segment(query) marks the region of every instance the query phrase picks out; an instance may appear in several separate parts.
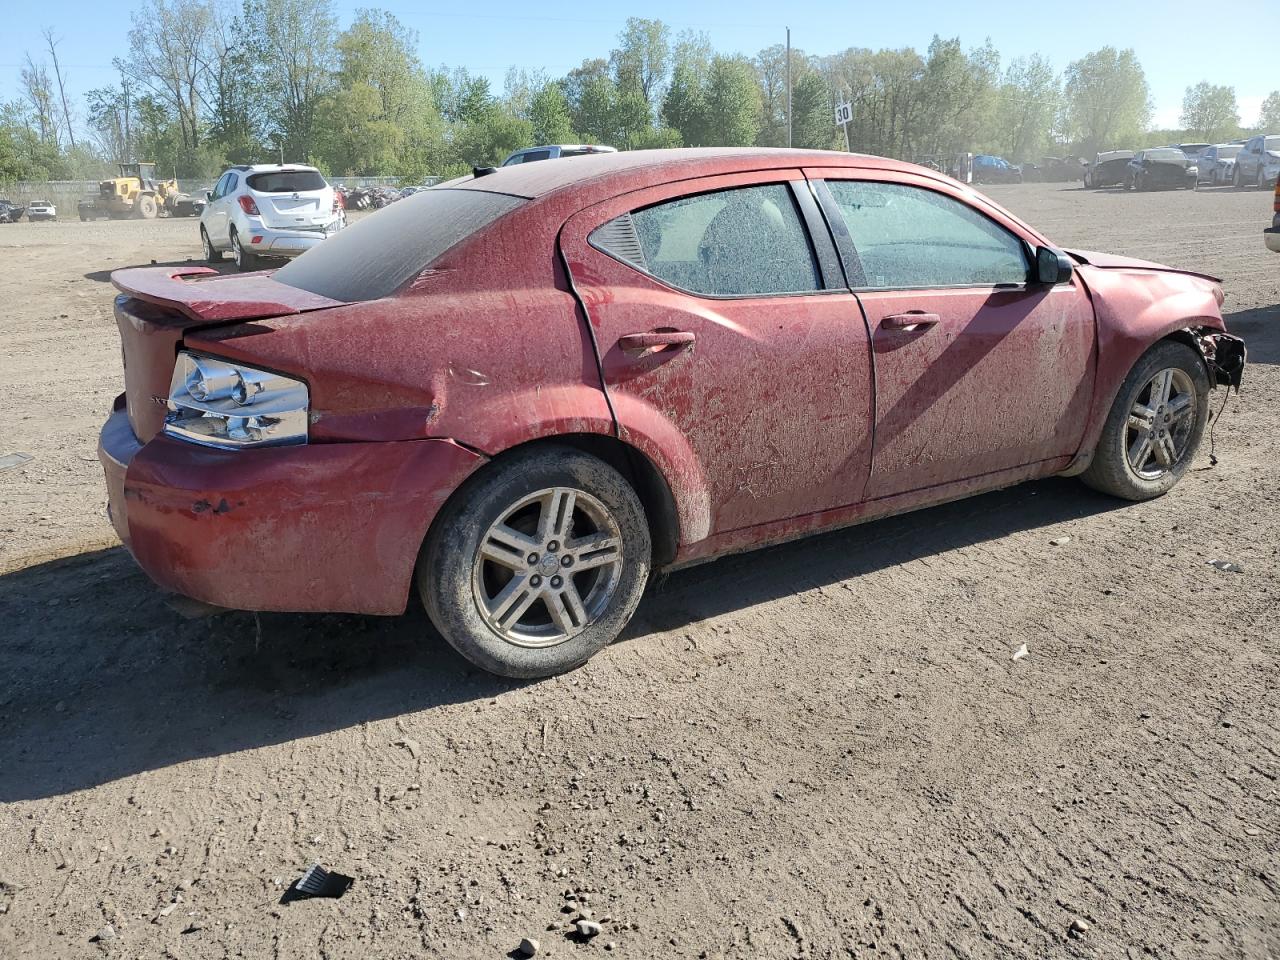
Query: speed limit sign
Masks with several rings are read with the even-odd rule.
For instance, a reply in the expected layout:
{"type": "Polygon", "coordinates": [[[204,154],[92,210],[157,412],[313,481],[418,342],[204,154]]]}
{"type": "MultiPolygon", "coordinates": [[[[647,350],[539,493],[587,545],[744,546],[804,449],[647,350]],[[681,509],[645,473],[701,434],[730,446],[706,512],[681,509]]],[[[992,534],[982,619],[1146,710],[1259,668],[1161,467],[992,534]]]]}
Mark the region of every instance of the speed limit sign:
{"type": "Polygon", "coordinates": [[[850,123],[853,118],[852,104],[845,102],[838,104],[835,108],[835,124],[842,125],[850,123]]]}

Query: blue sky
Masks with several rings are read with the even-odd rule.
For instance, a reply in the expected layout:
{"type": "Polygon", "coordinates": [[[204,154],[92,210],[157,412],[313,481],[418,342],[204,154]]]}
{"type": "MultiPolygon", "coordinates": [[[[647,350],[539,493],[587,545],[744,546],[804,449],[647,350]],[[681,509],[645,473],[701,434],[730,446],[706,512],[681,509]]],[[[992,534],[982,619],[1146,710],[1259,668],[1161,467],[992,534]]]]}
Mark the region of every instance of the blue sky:
{"type": "MultiPolygon", "coordinates": [[[[1156,126],[1175,126],[1185,87],[1202,80],[1235,86],[1245,124],[1255,121],[1262,98],[1280,85],[1279,60],[1280,0],[1239,0],[1205,3],[1178,0],[980,0],[972,4],[923,0],[901,4],[845,4],[807,0],[765,3],[760,0],[711,0],[697,4],[652,0],[640,6],[498,0],[482,5],[337,0],[344,25],[358,5],[385,7],[420,34],[420,55],[425,64],[461,66],[490,77],[496,91],[509,65],[541,70],[558,77],[588,56],[603,55],[612,45],[628,14],[660,18],[677,29],[705,30],[717,51],[751,53],[784,38],[785,27],[791,26],[793,44],[809,53],[829,53],[849,47],[926,47],[933,34],[960,37],[967,47],[977,45],[989,36],[1005,60],[1041,52],[1060,70],[1078,56],[1105,44],[1134,48],[1145,68],[1156,105],[1156,126]]],[[[125,53],[128,16],[134,5],[126,0],[46,0],[36,3],[13,0],[5,17],[4,45],[0,55],[0,100],[16,97],[23,50],[38,54],[43,46],[41,28],[51,26],[62,39],[60,52],[77,103],[85,90],[112,82],[111,58],[125,53]]]]}

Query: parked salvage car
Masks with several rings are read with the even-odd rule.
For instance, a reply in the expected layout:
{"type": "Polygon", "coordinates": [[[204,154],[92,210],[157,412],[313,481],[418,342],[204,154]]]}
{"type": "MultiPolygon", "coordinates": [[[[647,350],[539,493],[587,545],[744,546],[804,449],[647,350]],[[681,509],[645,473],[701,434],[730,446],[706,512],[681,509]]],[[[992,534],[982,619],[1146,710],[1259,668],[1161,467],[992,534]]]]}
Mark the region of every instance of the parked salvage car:
{"type": "Polygon", "coordinates": [[[604,153],[616,153],[616,147],[593,144],[559,144],[557,145],[540,145],[515,151],[504,160],[502,166],[507,166],[545,160],[604,153]]]}
{"type": "Polygon", "coordinates": [[[1234,178],[1234,167],[1235,159],[1241,149],[1241,145],[1225,143],[1208,146],[1200,153],[1196,161],[1198,183],[1204,183],[1217,186],[1232,183],[1234,178]]]}
{"type": "Polygon", "coordinates": [[[47,200],[32,200],[27,204],[26,215],[29,221],[56,221],[57,217],[56,205],[47,200]]]}
{"type": "Polygon", "coordinates": [[[1169,145],[1182,151],[1187,160],[1192,163],[1196,163],[1199,156],[1203,151],[1213,145],[1208,143],[1181,143],[1169,145]]]}
{"type": "Polygon", "coordinates": [[[260,164],[235,166],[225,172],[207,198],[207,203],[201,214],[200,236],[204,258],[207,262],[219,262],[228,249],[240,271],[258,270],[261,258],[292,258],[308,250],[343,228],[346,215],[334,191],[315,167],[296,165],[260,164]]]}
{"type": "Polygon", "coordinates": [[[1264,230],[1264,241],[1267,249],[1273,252],[1280,253],[1280,180],[1278,178],[1274,189],[1273,206],[1273,223],[1271,227],[1264,230]]]}
{"type": "Polygon", "coordinates": [[[978,155],[973,158],[973,182],[983,184],[1020,183],[1024,180],[1022,170],[1000,157],[988,155],[978,155]]]}
{"type": "Polygon", "coordinates": [[[1198,175],[1196,166],[1189,163],[1182,151],[1175,147],[1165,147],[1144,150],[1137,153],[1127,164],[1126,188],[1140,191],[1167,188],[1177,189],[1182,188],[1194,189],[1198,175]]]}
{"type": "Polygon", "coordinates": [[[0,223],[15,223],[19,221],[24,214],[25,208],[21,205],[6,199],[0,199],[0,223]]]}
{"type": "Polygon", "coordinates": [[[440,633],[470,661],[504,676],[539,677],[574,668],[613,640],[633,615],[651,573],[1053,474],[1081,476],[1094,489],[1140,501],[1167,493],[1188,468],[1201,440],[1214,384],[1240,384],[1244,345],[1224,331],[1221,287],[1211,278],[1124,257],[1065,250],[970,187],[910,163],[840,152],[701,148],[596,155],[561,164],[519,165],[423,191],[355,224],[272,274],[217,277],[208,268],[133,268],[113,274],[126,382],[99,440],[112,524],[143,569],[162,587],[215,605],[245,609],[401,614],[416,592],[440,633]]]}
{"type": "Polygon", "coordinates": [[[1126,184],[1128,173],[1128,162],[1135,156],[1132,150],[1114,150],[1097,153],[1092,164],[1085,167],[1082,180],[1085,187],[1093,189],[1109,186],[1117,186],[1126,184]]]}
{"type": "Polygon", "coordinates": [[[1249,186],[1268,187],[1275,183],[1280,173],[1280,135],[1259,135],[1248,140],[1237,155],[1233,175],[1233,184],[1237,187],[1249,186]]]}

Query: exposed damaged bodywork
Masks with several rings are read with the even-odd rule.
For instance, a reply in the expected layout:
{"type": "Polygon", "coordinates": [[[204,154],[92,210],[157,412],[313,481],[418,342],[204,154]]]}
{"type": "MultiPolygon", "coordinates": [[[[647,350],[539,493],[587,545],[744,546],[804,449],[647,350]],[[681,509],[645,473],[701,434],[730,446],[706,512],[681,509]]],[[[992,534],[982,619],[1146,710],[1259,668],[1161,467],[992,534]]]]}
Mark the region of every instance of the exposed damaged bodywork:
{"type": "MultiPolygon", "coordinates": [[[[439,202],[459,216],[439,221],[448,236],[423,239],[421,265],[402,255],[377,283],[340,260],[298,260],[285,271],[218,278],[212,271],[162,268],[119,271],[117,314],[125,355],[125,393],[101,437],[113,523],[148,574],[171,589],[222,607],[395,613],[405,608],[423,544],[437,517],[516,453],[553,441],[604,461],[635,490],[647,519],[655,567],[683,564],[1040,477],[1086,469],[1125,377],[1153,345],[1172,337],[1195,347],[1214,383],[1239,388],[1245,357],[1242,341],[1224,331],[1217,280],[1137,260],[1087,252],[1064,256],[1037,231],[962,184],[909,165],[862,156],[799,151],[693,150],[591,156],[505,168],[486,176],[415,194],[392,207],[401,234],[433,222],[416,214],[439,202]],[[894,283],[893,270],[918,268],[896,248],[876,251],[853,233],[877,222],[875,204],[840,207],[841,183],[867,180],[965,212],[1008,241],[1002,268],[1024,255],[1022,274],[970,283],[894,283]],[[228,416],[224,446],[272,426],[252,405],[270,376],[305,386],[305,443],[254,449],[203,449],[174,434],[171,383],[180,351],[198,379],[200,357],[215,358],[228,383],[193,381],[182,392],[197,416],[228,416]],[[727,202],[707,209],[692,243],[658,238],[665,219],[643,213],[722,193],[727,202]],[[716,224],[742,216],[772,237],[758,265],[721,257],[714,247],[735,233],[716,224]],[[785,274],[776,263],[789,250],[812,262],[785,274]],[[753,287],[776,275],[785,289],[753,287]],[[469,230],[466,210],[485,211],[469,230]]],[[[345,245],[376,243],[378,215],[343,231],[345,245]]]]}

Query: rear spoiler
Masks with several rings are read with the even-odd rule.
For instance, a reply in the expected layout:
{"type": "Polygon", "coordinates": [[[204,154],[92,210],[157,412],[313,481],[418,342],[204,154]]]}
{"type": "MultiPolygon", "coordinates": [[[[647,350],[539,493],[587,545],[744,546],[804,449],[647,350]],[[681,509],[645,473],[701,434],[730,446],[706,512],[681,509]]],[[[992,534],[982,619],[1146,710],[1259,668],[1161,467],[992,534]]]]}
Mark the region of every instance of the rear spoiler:
{"type": "Polygon", "coordinates": [[[128,268],[114,271],[111,276],[112,284],[124,294],[155,305],[178,310],[192,320],[217,322],[243,320],[300,313],[342,305],[343,301],[333,300],[274,280],[269,272],[223,276],[210,267],[177,267],[128,268]]]}

